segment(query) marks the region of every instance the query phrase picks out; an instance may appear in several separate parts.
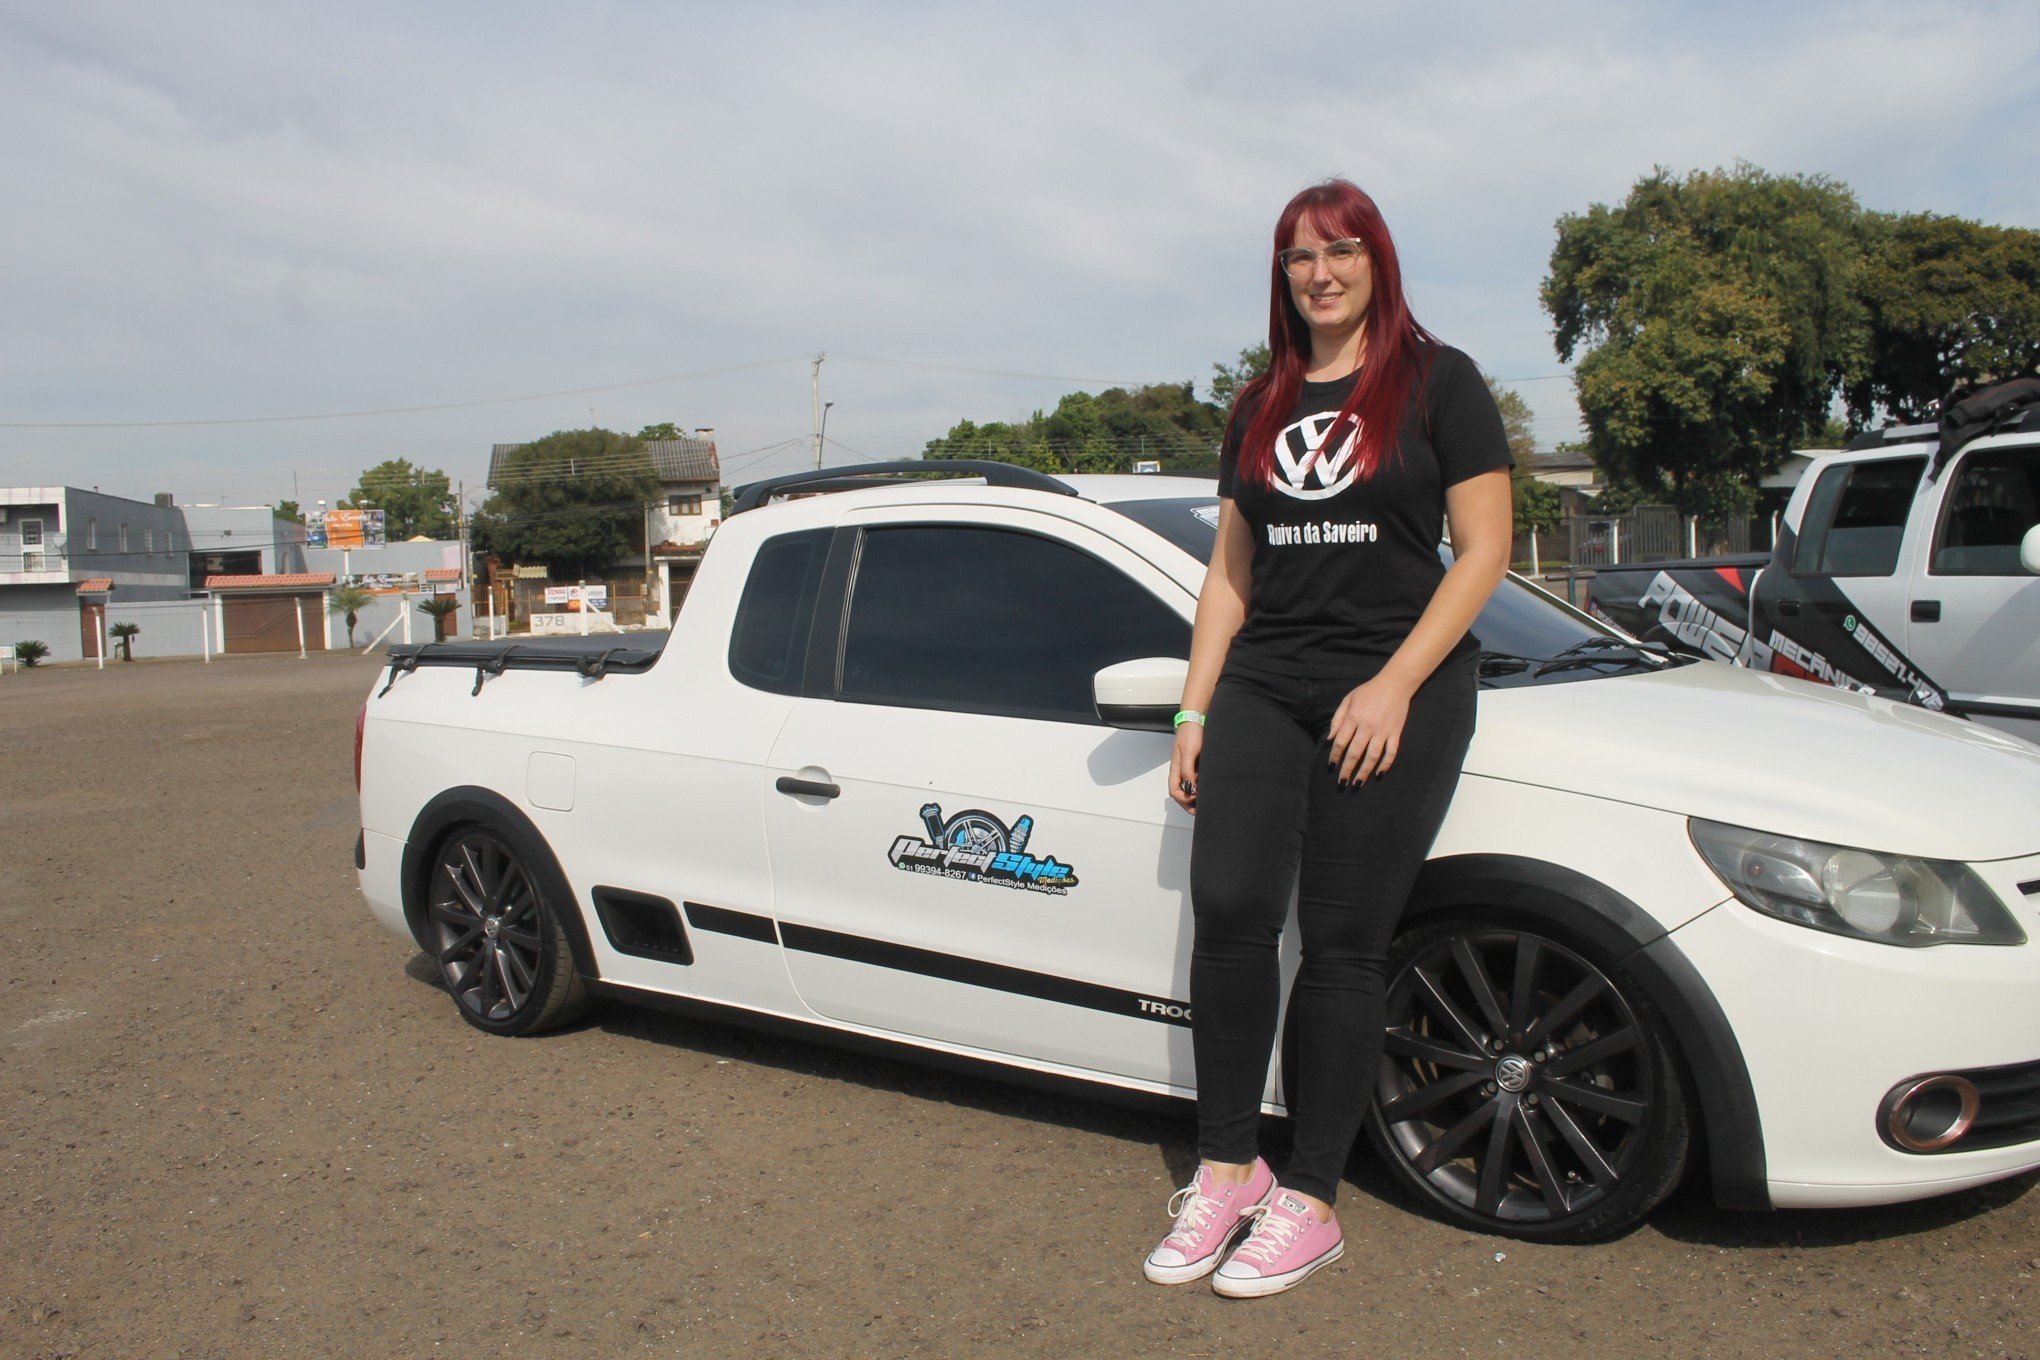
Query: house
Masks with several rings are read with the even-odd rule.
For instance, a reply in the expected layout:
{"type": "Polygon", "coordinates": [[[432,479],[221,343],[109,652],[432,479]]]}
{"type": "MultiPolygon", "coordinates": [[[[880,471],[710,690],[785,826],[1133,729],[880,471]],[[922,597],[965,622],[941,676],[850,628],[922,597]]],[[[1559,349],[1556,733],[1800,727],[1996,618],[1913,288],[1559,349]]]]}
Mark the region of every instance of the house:
{"type": "Polygon", "coordinates": [[[80,660],[109,654],[106,612],[110,604],[184,600],[190,591],[190,535],[182,515],[166,494],[146,502],[68,486],[0,487],[0,645],[11,652],[14,642],[33,639],[47,644],[51,660],[80,660]]]}
{"type": "MultiPolygon", "coordinates": [[[[689,436],[645,441],[660,488],[660,499],[644,508],[649,557],[634,554],[618,563],[620,572],[642,572],[657,603],[647,609],[648,618],[671,619],[692,580],[708,541],[720,523],[722,488],[719,461],[712,429],[703,427],[689,436]]],[[[494,489],[506,458],[523,444],[501,442],[492,447],[488,484],[494,489]]]]}

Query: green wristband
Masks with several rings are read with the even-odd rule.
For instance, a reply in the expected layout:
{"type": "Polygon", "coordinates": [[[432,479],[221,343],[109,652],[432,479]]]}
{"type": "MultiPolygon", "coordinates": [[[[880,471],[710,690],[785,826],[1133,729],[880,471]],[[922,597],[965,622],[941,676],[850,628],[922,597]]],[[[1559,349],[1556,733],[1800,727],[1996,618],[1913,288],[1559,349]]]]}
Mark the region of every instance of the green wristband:
{"type": "Polygon", "coordinates": [[[1185,709],[1178,711],[1173,717],[1173,727],[1179,727],[1188,722],[1193,722],[1200,726],[1204,726],[1208,723],[1206,716],[1203,712],[1185,709]]]}

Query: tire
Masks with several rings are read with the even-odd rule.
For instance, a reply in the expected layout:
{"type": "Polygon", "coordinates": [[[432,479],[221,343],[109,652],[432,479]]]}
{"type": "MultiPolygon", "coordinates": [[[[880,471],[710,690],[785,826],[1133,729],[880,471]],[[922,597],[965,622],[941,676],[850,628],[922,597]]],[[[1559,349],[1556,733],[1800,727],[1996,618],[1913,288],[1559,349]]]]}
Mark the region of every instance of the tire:
{"type": "Polygon", "coordinates": [[[536,1034],[571,1022],[587,1009],[587,992],[574,966],[564,928],[527,859],[508,838],[485,826],[467,825],[449,831],[436,850],[427,890],[426,944],[463,1019],[487,1033],[511,1036],[536,1034]]]}
{"type": "Polygon", "coordinates": [[[1427,921],[1397,941],[1388,961],[1385,1048],[1367,1124],[1370,1139],[1398,1182],[1427,1209],[1453,1223],[1487,1233],[1545,1242],[1588,1241],[1618,1235],[1641,1221],[1680,1181],[1692,1142],[1685,1095],[1662,1017],[1642,987],[1603,952],[1535,925],[1485,912],[1427,921]]]}

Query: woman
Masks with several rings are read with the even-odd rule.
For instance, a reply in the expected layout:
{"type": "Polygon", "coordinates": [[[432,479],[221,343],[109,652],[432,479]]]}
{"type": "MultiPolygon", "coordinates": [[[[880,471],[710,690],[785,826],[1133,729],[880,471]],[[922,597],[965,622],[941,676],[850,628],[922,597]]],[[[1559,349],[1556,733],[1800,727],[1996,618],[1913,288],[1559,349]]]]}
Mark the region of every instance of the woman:
{"type": "Polygon", "coordinates": [[[1332,1200],[1374,1084],[1383,1038],[1384,957],[1397,920],[1450,801],[1474,724],[1476,659],[1468,628],[1506,570],[1511,541],[1510,456],[1498,409],[1472,360],[1432,338],[1410,315],[1393,244],[1375,203],[1350,182],[1334,179],[1296,195],[1275,226],[1268,372],[1241,391],[1221,455],[1218,538],[1200,596],[1170,772],[1170,795],[1196,817],[1191,876],[1195,938],[1190,982],[1201,1166],[1170,1204],[1177,1221],[1143,1266],[1149,1280],[1177,1284],[1213,1275],[1216,1292],[1236,1298],[1282,1292],[1343,1252],[1332,1200]],[[1278,944],[1293,886],[1303,955],[1289,1003],[1298,1046],[1293,1153],[1280,1184],[1256,1153],[1256,1130],[1279,1011],[1278,944]],[[1455,558],[1448,571],[1436,548],[1448,522],[1455,558]],[[1249,1218],[1254,1231],[1228,1259],[1224,1250],[1249,1218]]]}

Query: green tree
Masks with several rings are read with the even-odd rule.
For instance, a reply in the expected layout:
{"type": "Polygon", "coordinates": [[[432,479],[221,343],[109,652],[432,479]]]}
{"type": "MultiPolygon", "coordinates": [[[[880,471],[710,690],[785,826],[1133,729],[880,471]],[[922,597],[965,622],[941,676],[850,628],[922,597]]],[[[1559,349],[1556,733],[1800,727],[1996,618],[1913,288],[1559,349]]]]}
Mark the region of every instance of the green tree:
{"type": "Polygon", "coordinates": [[[637,433],[637,438],[645,441],[678,439],[684,437],[684,432],[673,422],[667,421],[645,426],[637,433]]]}
{"type": "Polygon", "coordinates": [[[1753,483],[1825,426],[1834,394],[1868,367],[1869,323],[1862,297],[1864,217],[1846,186],[1818,177],[1774,176],[1747,164],[1676,179],[1661,167],[1637,183],[1622,204],[1562,217],[1542,296],[1560,358],[1578,361],[1573,377],[1592,455],[1609,480],[1666,486],[1670,501],[1689,514],[1717,506],[1733,487],[1753,483]]]}
{"type": "Polygon", "coordinates": [[[1225,419],[1224,410],[1196,398],[1192,382],[1109,389],[1100,393],[1073,392],[1061,398],[1052,412],[1035,411],[1023,421],[979,423],[962,419],[943,436],[927,442],[922,457],[929,459],[969,458],[1018,463],[1052,473],[1129,471],[1137,460],[1157,460],[1166,467],[1201,468],[1214,466],[1225,419]]]}
{"type": "Polygon", "coordinates": [[[1240,351],[1238,358],[1232,365],[1216,363],[1212,366],[1216,375],[1210,385],[1212,403],[1222,410],[1229,412],[1241,388],[1267,371],[1271,358],[1269,347],[1265,342],[1257,342],[1240,351]]]}
{"type": "Polygon", "coordinates": [[[373,508],[383,510],[387,541],[396,542],[420,536],[438,539],[452,538],[456,523],[454,501],[448,476],[443,471],[419,469],[404,459],[391,459],[364,471],[355,490],[339,502],[340,509],[373,508]]]}
{"type": "Polygon", "coordinates": [[[1519,470],[1534,462],[1537,449],[1533,425],[1534,415],[1527,402],[1514,390],[1500,386],[1492,377],[1486,377],[1485,381],[1501,415],[1510,453],[1519,470]]]}
{"type": "Polygon", "coordinates": [[[2010,377],[2040,368],[2040,230],[1991,226],[1955,217],[1913,214],[1872,218],[1863,293],[1869,316],[1871,360],[1845,392],[1852,421],[1858,429],[1884,414],[1906,422],[1925,419],[1933,402],[1955,387],[2010,377]]]}
{"type": "Polygon", "coordinates": [[[117,640],[123,662],[132,662],[133,639],[141,632],[139,624],[130,621],[112,623],[109,630],[111,636],[117,640]]]}
{"type": "Polygon", "coordinates": [[[434,627],[434,642],[445,641],[449,627],[449,618],[457,611],[459,604],[458,597],[451,595],[433,595],[419,602],[418,609],[433,619],[434,627]]]}
{"type": "Polygon", "coordinates": [[[353,649],[359,613],[368,606],[372,598],[369,592],[357,586],[343,585],[332,591],[330,597],[330,608],[342,614],[348,634],[348,647],[353,649]]]}
{"type": "Polygon", "coordinates": [[[273,507],[273,513],[276,518],[294,522],[303,523],[303,514],[301,508],[295,500],[279,500],[273,507]]]}
{"type": "Polygon", "coordinates": [[[510,451],[495,474],[493,494],[471,521],[471,538],[477,550],[517,563],[546,565],[556,578],[570,579],[600,574],[619,559],[643,548],[645,507],[657,498],[660,489],[643,439],[599,428],[556,432],[510,451]]]}

